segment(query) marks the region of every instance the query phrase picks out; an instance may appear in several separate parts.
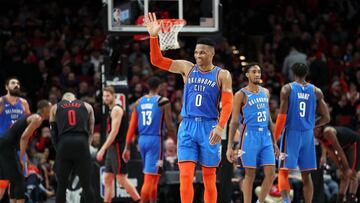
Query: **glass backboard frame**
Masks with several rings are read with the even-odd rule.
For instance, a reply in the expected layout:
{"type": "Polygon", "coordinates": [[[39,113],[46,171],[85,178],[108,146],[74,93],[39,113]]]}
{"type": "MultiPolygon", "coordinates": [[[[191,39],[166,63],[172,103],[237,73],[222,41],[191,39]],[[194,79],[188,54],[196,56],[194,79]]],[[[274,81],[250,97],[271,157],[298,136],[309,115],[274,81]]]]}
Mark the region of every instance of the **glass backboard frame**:
{"type": "MultiPolygon", "coordinates": [[[[214,24],[213,26],[187,25],[184,26],[180,32],[184,34],[213,34],[219,32],[221,28],[220,22],[221,12],[221,7],[220,0],[212,0],[212,5],[214,24]]],[[[112,10],[114,6],[113,4],[114,0],[107,0],[107,23],[108,31],[112,33],[129,34],[143,33],[147,33],[146,27],[137,25],[122,25],[118,27],[112,26],[112,10]]],[[[178,0],[178,15],[181,20],[183,17],[183,0],[178,0]]],[[[151,10],[149,11],[149,0],[144,0],[144,15],[149,12],[153,12],[151,10]]]]}

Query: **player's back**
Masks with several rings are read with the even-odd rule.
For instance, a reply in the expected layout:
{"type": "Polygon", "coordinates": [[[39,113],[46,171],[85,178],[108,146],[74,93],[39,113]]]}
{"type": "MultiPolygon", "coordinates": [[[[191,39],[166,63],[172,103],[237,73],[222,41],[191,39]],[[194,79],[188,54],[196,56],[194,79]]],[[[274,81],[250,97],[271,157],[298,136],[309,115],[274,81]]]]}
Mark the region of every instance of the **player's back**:
{"type": "Polygon", "coordinates": [[[19,146],[21,136],[25,130],[28,124],[27,123],[27,117],[25,117],[18,120],[6,131],[5,132],[2,138],[0,138],[5,144],[6,142],[6,146],[9,146],[18,148],[19,146]]]}
{"type": "Polygon", "coordinates": [[[159,101],[161,97],[158,95],[150,96],[146,95],[141,98],[138,103],[136,111],[137,111],[138,115],[138,125],[139,135],[143,136],[144,135],[159,135],[161,131],[162,128],[163,116],[161,109],[159,105],[159,101]]]}
{"type": "Polygon", "coordinates": [[[269,103],[268,97],[265,92],[264,90],[261,86],[257,86],[259,87],[259,91],[256,93],[251,92],[243,88],[239,91],[242,91],[246,98],[246,103],[241,110],[239,118],[240,125],[241,124],[248,126],[260,127],[264,127],[268,126],[269,112],[269,107],[268,103],[269,103]]]}
{"type": "Polygon", "coordinates": [[[306,85],[302,85],[296,82],[288,83],[291,87],[291,91],[289,96],[289,100],[287,116],[286,123],[286,128],[292,130],[300,130],[300,131],[312,129],[315,127],[316,100],[316,95],[315,91],[316,87],[312,84],[308,83],[306,85]]]}
{"type": "Polygon", "coordinates": [[[62,135],[71,134],[81,134],[88,135],[89,133],[89,114],[84,102],[83,102],[79,100],[70,101],[62,100],[64,101],[60,101],[57,105],[56,116],[56,121],[58,129],[58,133],[61,138],[62,135]]]}
{"type": "Polygon", "coordinates": [[[219,72],[221,68],[216,66],[211,70],[207,72],[202,72],[196,64],[190,72],[188,77],[185,83],[184,89],[183,100],[183,106],[181,112],[182,118],[187,118],[198,117],[212,119],[217,119],[219,114],[219,109],[220,90],[217,79],[219,72]]]}
{"type": "Polygon", "coordinates": [[[7,100],[5,96],[2,97],[2,102],[3,110],[0,114],[0,124],[1,122],[0,129],[0,137],[4,134],[7,129],[19,119],[24,117],[25,115],[24,110],[20,99],[19,97],[14,105],[13,105],[9,102],[7,100]]]}

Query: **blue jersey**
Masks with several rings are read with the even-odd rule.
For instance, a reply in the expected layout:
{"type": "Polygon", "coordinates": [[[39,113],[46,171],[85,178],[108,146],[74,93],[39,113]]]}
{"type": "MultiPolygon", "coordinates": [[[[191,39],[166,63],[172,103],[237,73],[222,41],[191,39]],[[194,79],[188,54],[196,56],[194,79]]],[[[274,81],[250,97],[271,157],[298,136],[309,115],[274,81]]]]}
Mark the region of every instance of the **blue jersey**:
{"type": "Polygon", "coordinates": [[[7,100],[5,96],[3,96],[2,99],[3,102],[2,107],[3,105],[3,110],[0,114],[0,137],[2,137],[6,130],[10,128],[12,124],[14,124],[17,120],[22,118],[25,117],[25,114],[21,100],[18,98],[15,104],[13,105],[9,102],[7,100]]]}
{"type": "Polygon", "coordinates": [[[138,126],[139,134],[140,136],[145,135],[160,135],[160,133],[162,129],[163,114],[160,107],[159,106],[159,101],[160,97],[161,96],[158,95],[154,96],[144,96],[140,99],[136,108],[136,110],[138,114],[138,126]]]}
{"type": "Polygon", "coordinates": [[[184,118],[199,117],[211,119],[218,119],[219,113],[219,109],[220,89],[218,85],[217,80],[218,75],[221,68],[217,66],[210,71],[206,72],[201,71],[198,66],[194,66],[190,72],[188,78],[185,83],[183,97],[183,104],[181,112],[181,116],[184,118]]]}
{"type": "Polygon", "coordinates": [[[245,104],[240,111],[239,122],[247,126],[260,127],[267,127],[269,123],[269,99],[264,90],[261,86],[257,86],[259,87],[259,92],[257,93],[253,93],[243,88],[239,91],[241,91],[245,94],[247,99],[245,104]]]}
{"type": "Polygon", "coordinates": [[[306,84],[308,85],[303,86],[295,82],[290,83],[291,88],[291,92],[289,96],[289,102],[286,123],[286,128],[292,130],[302,130],[300,131],[312,129],[315,127],[315,121],[316,101],[315,86],[311,84],[306,84]]]}

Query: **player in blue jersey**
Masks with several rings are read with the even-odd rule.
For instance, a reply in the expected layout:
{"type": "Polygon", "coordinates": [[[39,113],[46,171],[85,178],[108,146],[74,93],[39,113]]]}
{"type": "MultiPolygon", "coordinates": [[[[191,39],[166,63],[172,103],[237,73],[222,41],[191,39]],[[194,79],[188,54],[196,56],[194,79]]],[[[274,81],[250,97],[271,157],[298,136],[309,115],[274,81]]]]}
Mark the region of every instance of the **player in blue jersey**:
{"type": "Polygon", "coordinates": [[[312,84],[308,83],[305,79],[309,71],[307,65],[300,63],[296,63],[291,67],[295,76],[295,81],[291,83],[284,85],[280,93],[280,111],[278,115],[274,132],[276,139],[282,134],[281,143],[280,165],[279,178],[279,187],[285,202],[289,202],[290,200],[289,196],[290,186],[288,182],[288,170],[300,169],[302,175],[304,199],[306,203],[311,203],[313,195],[313,186],[310,172],[317,169],[313,128],[322,126],[330,121],[330,117],[328,108],[324,100],[323,92],[312,84]],[[318,111],[319,117],[316,121],[315,119],[316,111],[318,111]]]}
{"type": "Polygon", "coordinates": [[[151,63],[160,69],[174,73],[181,74],[184,82],[183,104],[181,114],[183,118],[178,131],[178,154],[180,174],[180,194],[182,203],[192,203],[194,194],[193,181],[196,163],[201,164],[205,191],[204,194],[204,199],[206,203],[215,203],[217,200],[216,177],[216,170],[220,161],[220,142],[223,129],[230,116],[232,107],[232,80],[229,71],[220,68],[214,65],[212,61],[215,54],[214,42],[208,39],[201,39],[197,42],[194,53],[196,64],[190,62],[185,60],[174,60],[164,57],[161,52],[158,42],[158,34],[162,24],[156,20],[155,13],[151,13],[146,16],[146,23],[148,31],[150,35],[150,53],[151,63]],[[222,102],[222,108],[219,113],[219,102],[222,102]]]}
{"type": "MultiPolygon", "coordinates": [[[[5,88],[8,93],[0,98],[0,137],[2,137],[7,129],[19,119],[23,118],[27,115],[31,115],[30,114],[29,106],[26,100],[20,97],[20,81],[15,77],[9,77],[5,82],[5,88]]],[[[4,194],[8,185],[8,180],[0,180],[0,196],[1,198],[4,194]]]]}
{"type": "Polygon", "coordinates": [[[160,96],[159,94],[161,82],[158,77],[153,77],[148,80],[149,89],[150,89],[149,93],[138,100],[134,106],[126,139],[126,144],[123,156],[124,161],[127,162],[130,158],[130,145],[136,130],[138,130],[139,136],[138,144],[142,158],[144,167],[143,171],[144,175],[144,182],[141,191],[141,197],[142,203],[152,202],[156,202],[157,196],[157,189],[161,170],[163,163],[164,124],[164,120],[168,131],[168,136],[175,139],[171,115],[171,106],[168,98],[160,96]]]}
{"type": "Polygon", "coordinates": [[[270,94],[268,90],[260,86],[261,76],[261,69],[259,65],[255,63],[250,63],[243,69],[248,79],[248,85],[235,93],[228,143],[227,157],[230,162],[234,162],[236,158],[234,154],[237,154],[239,158],[238,163],[240,168],[245,168],[245,178],[243,182],[243,194],[245,203],[250,203],[252,198],[253,184],[255,178],[256,168],[261,166],[263,167],[265,176],[263,181],[259,198],[257,202],[264,202],[266,195],[270,192],[275,175],[275,156],[278,156],[279,150],[275,142],[275,138],[272,134],[274,125],[269,113],[269,104],[270,94]],[[233,145],[234,135],[241,124],[240,131],[240,142],[234,142],[240,144],[238,152],[234,152],[233,145]]]}

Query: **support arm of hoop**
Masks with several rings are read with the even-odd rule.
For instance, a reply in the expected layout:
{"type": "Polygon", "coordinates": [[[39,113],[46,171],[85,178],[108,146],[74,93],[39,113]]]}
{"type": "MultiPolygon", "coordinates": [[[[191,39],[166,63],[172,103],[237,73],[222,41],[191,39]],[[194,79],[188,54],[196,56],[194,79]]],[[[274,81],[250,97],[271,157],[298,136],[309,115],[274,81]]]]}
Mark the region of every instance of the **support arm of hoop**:
{"type": "Polygon", "coordinates": [[[153,65],[163,70],[168,71],[169,71],[170,68],[173,60],[169,58],[163,57],[158,42],[158,37],[152,37],[151,35],[150,40],[150,58],[152,65],[153,65]]]}

